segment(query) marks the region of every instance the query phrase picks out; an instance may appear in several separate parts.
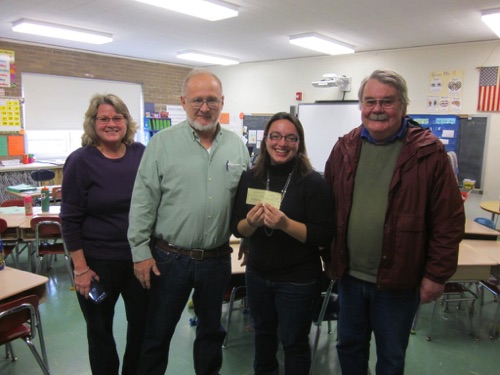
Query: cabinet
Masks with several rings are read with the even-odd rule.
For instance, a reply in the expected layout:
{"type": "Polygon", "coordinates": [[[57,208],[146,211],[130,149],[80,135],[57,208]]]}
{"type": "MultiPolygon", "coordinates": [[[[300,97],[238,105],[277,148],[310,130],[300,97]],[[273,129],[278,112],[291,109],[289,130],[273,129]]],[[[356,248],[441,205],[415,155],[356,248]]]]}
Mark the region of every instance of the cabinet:
{"type": "Polygon", "coordinates": [[[146,144],[152,136],[159,131],[167,128],[171,126],[171,119],[168,117],[159,117],[154,116],[149,116],[145,117],[144,122],[144,132],[145,138],[146,144]]]}

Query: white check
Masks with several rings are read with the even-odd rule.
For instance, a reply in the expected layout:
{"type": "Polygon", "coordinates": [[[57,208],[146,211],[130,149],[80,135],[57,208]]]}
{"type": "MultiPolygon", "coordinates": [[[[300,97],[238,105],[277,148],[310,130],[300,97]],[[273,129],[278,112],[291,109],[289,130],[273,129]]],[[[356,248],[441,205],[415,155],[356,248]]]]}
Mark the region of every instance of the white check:
{"type": "Polygon", "coordinates": [[[260,202],[270,205],[279,209],[281,202],[281,194],[277,192],[267,191],[269,190],[249,188],[247,192],[247,196],[246,203],[249,204],[254,205],[260,202]]]}

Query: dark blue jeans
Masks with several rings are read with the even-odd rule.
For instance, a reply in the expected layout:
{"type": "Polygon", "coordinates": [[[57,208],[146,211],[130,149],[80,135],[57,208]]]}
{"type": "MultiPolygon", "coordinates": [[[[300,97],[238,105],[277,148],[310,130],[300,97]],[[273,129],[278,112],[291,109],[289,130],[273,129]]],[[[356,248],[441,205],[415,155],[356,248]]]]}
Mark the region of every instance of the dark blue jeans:
{"type": "MultiPolygon", "coordinates": [[[[98,305],[77,293],[79,303],[87,325],[87,334],[89,350],[89,359],[93,375],[113,375],[119,373],[119,360],[113,333],[113,321],[116,302],[121,294],[124,302],[127,321],[127,338],[125,351],[123,359],[122,370],[122,375],[135,375],[137,371],[146,323],[148,301],[147,294],[134,275],[132,261],[114,261],[87,259],[88,266],[99,275],[101,283],[108,293],[108,297],[98,305]]],[[[126,327],[114,327],[114,328],[122,330],[126,327]]]]}
{"type": "Polygon", "coordinates": [[[399,290],[377,290],[375,284],[363,281],[351,276],[345,276],[339,283],[339,291],[340,311],[338,325],[338,331],[339,341],[337,345],[337,350],[342,371],[346,375],[367,375],[370,349],[370,340],[373,331],[376,340],[377,356],[376,373],[382,375],[395,375],[404,373],[405,358],[412,322],[419,303],[418,288],[399,290]]]}
{"type": "Polygon", "coordinates": [[[253,321],[255,340],[255,351],[254,370],[256,375],[275,375],[279,373],[278,361],[276,357],[280,337],[284,352],[285,375],[307,375],[310,369],[311,361],[311,354],[309,340],[309,333],[311,329],[313,305],[317,289],[316,281],[312,280],[305,283],[283,282],[275,282],[263,279],[247,268],[246,275],[247,294],[253,321]]]}
{"type": "Polygon", "coordinates": [[[231,262],[230,255],[196,261],[187,256],[167,251],[156,246],[153,250],[153,255],[161,275],[158,277],[152,274],[150,294],[150,311],[140,366],[139,375],[164,375],[168,364],[169,349],[171,340],[178,322],[186,305],[192,290],[194,287],[193,300],[195,313],[197,317],[196,336],[193,349],[194,366],[197,375],[217,375],[222,365],[222,344],[226,333],[221,324],[222,305],[224,292],[230,280],[231,272],[231,262]]]}

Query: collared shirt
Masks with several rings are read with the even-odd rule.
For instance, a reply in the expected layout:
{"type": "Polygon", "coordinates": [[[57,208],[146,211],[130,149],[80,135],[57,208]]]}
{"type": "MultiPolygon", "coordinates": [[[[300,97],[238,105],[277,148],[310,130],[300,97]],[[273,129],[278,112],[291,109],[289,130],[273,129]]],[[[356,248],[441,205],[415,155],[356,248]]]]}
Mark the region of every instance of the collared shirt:
{"type": "MultiPolygon", "coordinates": [[[[405,134],[408,127],[408,117],[404,117],[406,118],[403,118],[402,124],[398,132],[393,136],[384,143],[390,143],[398,139],[401,139],[405,134]]],[[[363,138],[370,142],[370,143],[377,144],[378,142],[372,138],[367,129],[366,129],[363,125],[361,133],[361,138],[363,138]]]]}
{"type": "Polygon", "coordinates": [[[129,222],[128,238],[132,249],[132,255],[135,262],[151,258],[149,242],[152,235],[172,244],[185,248],[201,248],[210,249],[221,245],[230,238],[229,223],[234,198],[241,173],[249,167],[249,154],[244,144],[237,135],[218,126],[218,130],[209,153],[201,144],[196,133],[185,120],[184,122],[155,134],[149,142],[141,162],[134,187],[129,222]]]}

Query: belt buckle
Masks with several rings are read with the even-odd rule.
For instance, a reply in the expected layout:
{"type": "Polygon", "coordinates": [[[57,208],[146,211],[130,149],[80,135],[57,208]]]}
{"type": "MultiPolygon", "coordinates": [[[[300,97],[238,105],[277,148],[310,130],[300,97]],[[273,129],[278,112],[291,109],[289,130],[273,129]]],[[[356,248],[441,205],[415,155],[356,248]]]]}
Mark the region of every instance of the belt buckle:
{"type": "Polygon", "coordinates": [[[204,249],[194,248],[192,249],[190,249],[190,258],[194,260],[203,260],[204,256],[204,249]]]}

